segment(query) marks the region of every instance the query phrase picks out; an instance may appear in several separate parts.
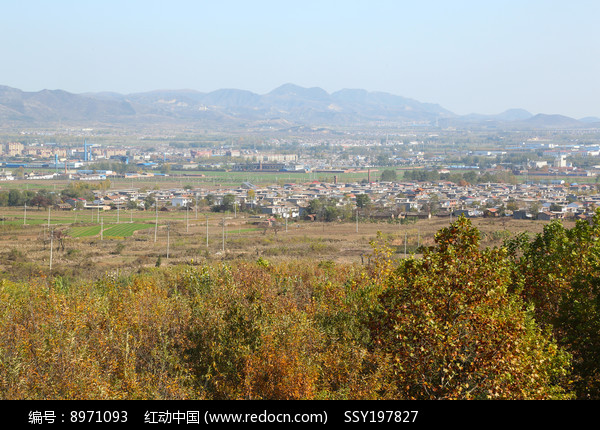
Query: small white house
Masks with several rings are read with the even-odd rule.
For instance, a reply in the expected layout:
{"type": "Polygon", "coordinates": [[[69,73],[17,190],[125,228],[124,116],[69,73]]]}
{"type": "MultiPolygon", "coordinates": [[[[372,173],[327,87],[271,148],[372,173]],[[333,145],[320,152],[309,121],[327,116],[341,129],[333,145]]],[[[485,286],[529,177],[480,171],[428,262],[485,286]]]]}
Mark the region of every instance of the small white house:
{"type": "Polygon", "coordinates": [[[171,198],[171,205],[174,207],[182,207],[191,205],[193,202],[193,198],[189,197],[180,196],[176,197],[171,198]]]}

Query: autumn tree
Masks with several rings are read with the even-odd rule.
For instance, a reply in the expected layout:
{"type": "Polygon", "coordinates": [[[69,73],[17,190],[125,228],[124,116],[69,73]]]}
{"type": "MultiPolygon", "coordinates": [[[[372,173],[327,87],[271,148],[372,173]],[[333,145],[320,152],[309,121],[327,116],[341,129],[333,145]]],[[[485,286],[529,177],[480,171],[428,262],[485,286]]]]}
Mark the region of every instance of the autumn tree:
{"type": "Polygon", "coordinates": [[[530,240],[524,233],[505,242],[513,265],[511,288],[533,306],[536,318],[539,323],[553,330],[560,345],[569,351],[573,356],[574,388],[579,399],[600,399],[600,276],[600,212],[597,212],[591,223],[587,221],[578,221],[573,228],[568,229],[558,220],[546,225],[542,231],[530,240]]]}
{"type": "Polygon", "coordinates": [[[523,300],[508,291],[511,279],[510,265],[503,249],[479,249],[479,233],[466,218],[462,217],[449,227],[442,230],[436,235],[434,246],[425,251],[422,259],[407,259],[391,272],[388,259],[379,262],[377,268],[383,267],[390,274],[381,278],[380,309],[372,315],[370,322],[373,341],[372,350],[380,363],[388,363],[387,373],[391,382],[386,395],[391,398],[414,399],[482,399],[489,398],[524,399],[564,398],[568,396],[560,384],[568,369],[568,355],[558,347],[554,340],[537,326],[532,313],[524,309],[523,300]]]}

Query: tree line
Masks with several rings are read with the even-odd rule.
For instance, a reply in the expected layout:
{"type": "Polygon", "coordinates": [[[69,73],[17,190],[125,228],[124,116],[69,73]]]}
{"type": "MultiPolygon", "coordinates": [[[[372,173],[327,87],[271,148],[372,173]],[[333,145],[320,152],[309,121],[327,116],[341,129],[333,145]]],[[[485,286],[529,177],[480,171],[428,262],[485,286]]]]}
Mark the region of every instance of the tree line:
{"type": "Polygon", "coordinates": [[[405,171],[403,177],[406,180],[425,182],[448,181],[460,185],[484,183],[502,183],[517,184],[517,179],[512,172],[504,171],[500,171],[492,173],[488,172],[481,174],[474,170],[468,170],[467,172],[441,173],[436,169],[414,169],[405,171]]]}
{"type": "Polygon", "coordinates": [[[25,205],[33,207],[44,208],[60,203],[66,199],[71,198],[82,198],[88,201],[92,201],[96,198],[93,193],[94,190],[105,190],[110,188],[110,181],[109,179],[96,183],[92,183],[75,181],[70,183],[61,192],[50,191],[46,189],[35,190],[27,190],[11,189],[7,191],[0,191],[0,206],[23,206],[25,205]]]}

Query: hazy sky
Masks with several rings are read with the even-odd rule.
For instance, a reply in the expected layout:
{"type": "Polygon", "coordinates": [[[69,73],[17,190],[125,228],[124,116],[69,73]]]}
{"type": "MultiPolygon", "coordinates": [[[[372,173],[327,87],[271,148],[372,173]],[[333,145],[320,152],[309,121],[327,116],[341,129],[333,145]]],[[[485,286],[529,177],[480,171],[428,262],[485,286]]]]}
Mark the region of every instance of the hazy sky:
{"type": "Polygon", "coordinates": [[[387,92],[438,104],[456,113],[498,113],[510,108],[523,108],[535,113],[557,113],[577,117],[600,116],[600,3],[596,0],[478,0],[474,1],[444,0],[317,0],[217,0],[101,0],[3,0],[0,16],[0,84],[25,90],[60,89],[76,93],[106,91],[128,93],[162,89],[192,89],[207,92],[223,88],[240,88],[263,94],[287,82],[307,87],[319,86],[330,93],[347,87],[387,92]]]}

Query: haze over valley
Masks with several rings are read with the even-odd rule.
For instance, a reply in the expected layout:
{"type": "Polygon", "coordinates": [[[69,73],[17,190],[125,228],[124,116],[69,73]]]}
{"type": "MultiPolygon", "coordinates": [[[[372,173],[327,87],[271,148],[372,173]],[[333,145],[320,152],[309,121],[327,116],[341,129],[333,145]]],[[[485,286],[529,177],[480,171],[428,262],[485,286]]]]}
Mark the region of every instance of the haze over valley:
{"type": "Polygon", "coordinates": [[[306,88],[291,84],[285,84],[263,95],[240,89],[222,89],[207,93],[190,90],[159,90],[142,93],[120,94],[111,92],[74,94],[61,90],[44,90],[37,92],[26,92],[6,86],[0,86],[0,123],[2,127],[39,126],[97,123],[127,125],[161,124],[166,126],[195,125],[223,130],[229,127],[233,129],[263,127],[283,130],[294,126],[357,127],[390,127],[423,126],[433,127],[533,129],[562,128],[592,128],[600,126],[600,119],[593,117],[575,119],[563,115],[543,113],[534,114],[522,109],[511,109],[496,115],[484,115],[480,114],[458,115],[437,104],[427,103],[384,92],[371,92],[359,89],[344,89],[330,94],[318,87],[306,88]]]}

